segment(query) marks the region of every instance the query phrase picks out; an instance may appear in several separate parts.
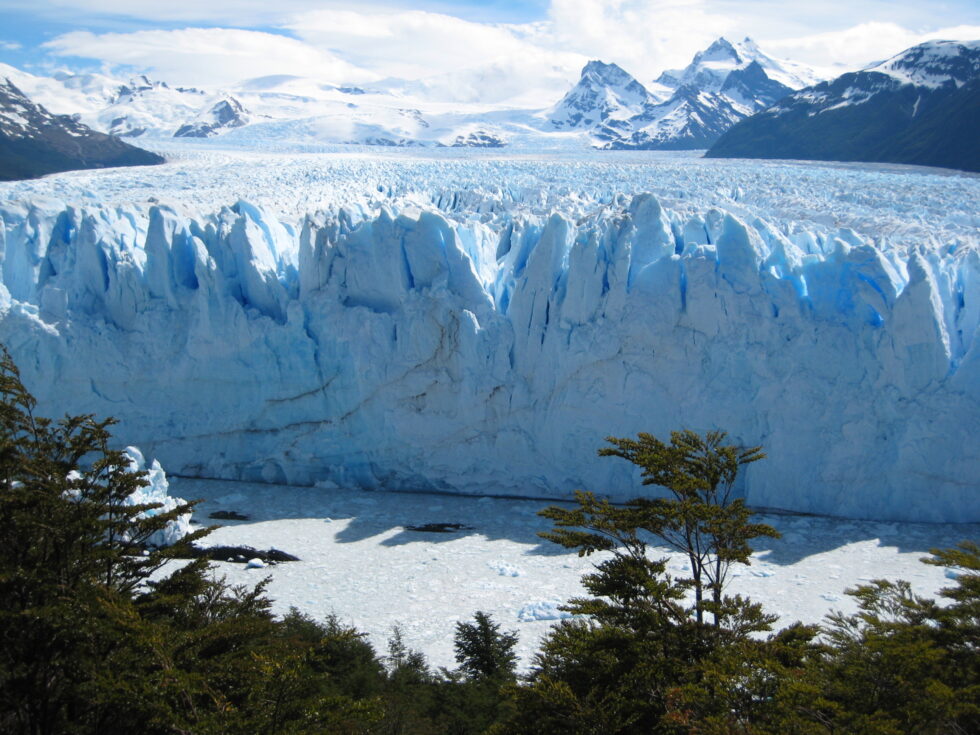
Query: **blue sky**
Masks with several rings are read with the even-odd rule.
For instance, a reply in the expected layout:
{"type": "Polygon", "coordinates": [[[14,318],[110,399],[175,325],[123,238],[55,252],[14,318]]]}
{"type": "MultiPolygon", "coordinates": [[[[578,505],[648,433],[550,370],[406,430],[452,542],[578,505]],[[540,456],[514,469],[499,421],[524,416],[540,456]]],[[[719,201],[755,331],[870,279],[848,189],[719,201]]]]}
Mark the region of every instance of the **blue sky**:
{"type": "Polygon", "coordinates": [[[906,0],[830,0],[792,5],[773,0],[473,0],[380,1],[344,2],[333,0],[0,0],[0,61],[40,73],[58,68],[145,71],[182,83],[223,84],[266,70],[276,74],[300,67],[335,81],[360,81],[394,76],[416,78],[487,64],[521,66],[527,75],[574,69],[590,57],[617,62],[643,79],[683,63],[718,35],[754,37],[770,53],[816,65],[853,68],[890,55],[929,37],[980,38],[980,1],[946,0],[926,3],[906,0]]]}

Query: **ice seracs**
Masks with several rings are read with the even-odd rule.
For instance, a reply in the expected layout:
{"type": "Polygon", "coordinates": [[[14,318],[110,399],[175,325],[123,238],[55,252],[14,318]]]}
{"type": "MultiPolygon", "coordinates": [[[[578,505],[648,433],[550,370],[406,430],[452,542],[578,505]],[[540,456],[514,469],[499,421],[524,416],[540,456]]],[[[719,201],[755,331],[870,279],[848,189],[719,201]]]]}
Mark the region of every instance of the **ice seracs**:
{"type": "MultiPolygon", "coordinates": [[[[136,447],[130,446],[125,448],[124,453],[129,460],[129,472],[146,472],[146,485],[129,496],[126,500],[126,504],[131,506],[148,505],[159,506],[144,511],[140,514],[151,517],[172,511],[185,503],[184,499],[171,496],[169,492],[169,483],[160,462],[154,459],[148,467],[142,452],[136,447]]],[[[160,547],[172,545],[191,532],[191,519],[192,513],[188,512],[177,517],[147,539],[148,545],[160,547]]]]}
{"type": "Polygon", "coordinates": [[[49,413],[96,413],[120,418],[119,434],[145,448],[178,474],[270,482],[471,493],[562,496],[579,487],[625,499],[640,487],[629,466],[594,456],[606,435],[663,434],[679,427],[728,430],[734,441],[763,445],[770,458],[750,467],[739,490],[754,505],[859,517],[929,520],[976,520],[980,514],[974,481],[980,455],[976,437],[980,400],[980,260],[971,204],[977,193],[975,179],[687,160],[676,163],[466,159],[447,147],[435,158],[260,157],[174,164],[145,180],[109,175],[4,185],[0,337],[20,363],[24,380],[49,413]],[[249,196],[223,207],[231,191],[249,196]]]}

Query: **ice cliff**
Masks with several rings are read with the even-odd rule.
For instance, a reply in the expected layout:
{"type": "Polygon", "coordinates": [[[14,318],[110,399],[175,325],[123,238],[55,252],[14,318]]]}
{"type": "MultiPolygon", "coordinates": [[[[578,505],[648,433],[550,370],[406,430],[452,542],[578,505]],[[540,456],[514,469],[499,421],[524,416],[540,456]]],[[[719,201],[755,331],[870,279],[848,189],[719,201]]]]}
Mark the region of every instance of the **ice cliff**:
{"type": "Polygon", "coordinates": [[[244,201],[208,214],[159,205],[9,205],[1,210],[0,334],[47,413],[88,412],[119,417],[116,435],[160,458],[170,473],[283,483],[354,485],[369,488],[559,496],[580,487],[622,498],[638,493],[638,478],[625,463],[595,456],[605,436],[722,428],[738,442],[763,445],[769,458],[748,468],[741,490],[753,505],[866,518],[950,521],[980,521],[980,339],[980,257],[975,247],[886,249],[851,230],[814,230],[711,208],[672,208],[648,193],[588,204],[575,214],[541,211],[460,192],[429,206],[392,211],[334,207],[294,221],[244,201]]]}

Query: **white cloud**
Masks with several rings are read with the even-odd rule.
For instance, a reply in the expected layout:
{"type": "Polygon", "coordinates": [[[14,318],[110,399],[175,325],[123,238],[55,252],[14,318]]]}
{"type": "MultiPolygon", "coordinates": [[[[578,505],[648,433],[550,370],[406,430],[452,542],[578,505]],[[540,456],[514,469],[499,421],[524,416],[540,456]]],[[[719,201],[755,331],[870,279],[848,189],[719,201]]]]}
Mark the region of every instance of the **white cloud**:
{"type": "Polygon", "coordinates": [[[539,63],[545,55],[559,65],[580,58],[561,51],[543,48],[523,38],[520,27],[472,22],[448,15],[423,11],[365,12],[346,10],[320,10],[297,15],[285,27],[302,39],[313,45],[330,48],[353,63],[385,76],[420,78],[456,70],[478,67],[501,61],[526,59],[529,64],[539,63]]]}
{"type": "Polygon", "coordinates": [[[307,42],[328,47],[355,64],[387,76],[419,78],[441,74],[451,70],[526,65],[529,77],[536,68],[564,69],[573,78],[586,60],[596,58],[619,63],[644,80],[669,67],[687,64],[694,53],[734,27],[734,21],[724,15],[708,12],[706,0],[665,0],[655,3],[644,0],[552,0],[547,20],[532,24],[516,25],[476,23],[445,14],[420,11],[362,10],[320,10],[297,14],[284,27],[307,42]]]}
{"type": "Polygon", "coordinates": [[[710,4],[701,0],[664,0],[656,3],[640,0],[552,0],[549,14],[551,43],[599,59],[618,63],[643,81],[655,76],[665,69],[686,65],[694,54],[719,36],[733,31],[738,26],[734,19],[722,13],[710,11],[710,4]]]}
{"type": "Polygon", "coordinates": [[[913,31],[891,22],[867,22],[839,30],[785,39],[772,39],[764,42],[764,47],[785,57],[817,65],[829,66],[838,65],[847,68],[858,68],[892,56],[910,47],[928,40],[940,39],[969,40],[980,38],[980,26],[963,25],[943,28],[930,32],[913,31]]]}
{"type": "Polygon", "coordinates": [[[10,41],[0,40],[0,50],[14,51],[18,50],[22,48],[22,44],[15,42],[10,41]]]}
{"type": "MultiPolygon", "coordinates": [[[[317,0],[170,0],[84,0],[89,10],[156,18],[215,18],[236,26],[259,14],[272,19],[291,37],[264,32],[223,28],[194,28],[95,34],[79,31],[62,35],[44,45],[53,54],[97,59],[105,63],[139,67],[174,83],[223,86],[254,76],[289,73],[335,82],[365,82],[387,77],[424,81],[404,88],[447,100],[500,102],[519,98],[523,104],[550,104],[574,82],[587,59],[614,61],[645,83],[665,69],[685,66],[693,55],[721,34],[735,39],[749,33],[774,55],[818,65],[854,68],[896,53],[929,37],[980,38],[980,26],[958,26],[926,34],[895,22],[863,21],[845,29],[806,34],[807,24],[787,13],[776,16],[767,0],[746,0],[739,3],[705,0],[551,0],[546,20],[520,25],[480,23],[441,13],[383,7],[370,0],[361,5],[317,0]]],[[[47,4],[81,7],[83,0],[48,0],[47,4]]],[[[846,18],[860,19],[870,14],[859,7],[846,18]]],[[[845,0],[827,0],[835,8],[845,0]]],[[[826,17],[827,7],[813,11],[826,17]]],[[[811,27],[827,27],[823,20],[811,27]]]]}
{"type": "Polygon", "coordinates": [[[57,55],[97,59],[110,64],[131,66],[147,71],[160,78],[179,84],[209,86],[224,86],[248,78],[276,74],[298,74],[335,82],[371,80],[373,76],[330,53],[293,38],[258,31],[212,28],[188,28],[179,30],[152,30],[123,33],[94,34],[86,31],[69,32],[44,44],[45,48],[57,55]]]}

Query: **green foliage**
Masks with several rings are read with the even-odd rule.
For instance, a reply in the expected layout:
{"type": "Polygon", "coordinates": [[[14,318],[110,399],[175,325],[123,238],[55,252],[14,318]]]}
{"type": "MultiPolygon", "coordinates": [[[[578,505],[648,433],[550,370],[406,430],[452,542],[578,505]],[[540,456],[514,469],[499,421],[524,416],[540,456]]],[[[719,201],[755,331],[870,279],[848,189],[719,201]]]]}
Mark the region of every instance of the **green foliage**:
{"type": "Polygon", "coordinates": [[[691,431],[672,432],[670,445],[644,432],[636,440],[612,437],[606,439],[613,447],[601,448],[598,455],[624,458],[642,468],[643,484],[661,486],[670,492],[669,498],[635,498],[621,508],[582,491],[576,493],[577,508],[570,510],[553,505],[539,514],[555,522],[556,528],[540,535],[547,539],[585,555],[604,550],[633,558],[635,572],[646,563],[645,534],[656,538],[688,559],[691,576],[688,581],[695,593],[695,616],[702,623],[706,612],[712,613],[715,626],[722,625],[725,605],[722,593],[732,563],[750,564],[751,541],[760,537],[778,537],[778,533],[768,525],[750,522],[751,513],[742,499],[732,496],[740,467],[765,458],[760,447],[747,448],[724,443],[726,436],[723,432],[709,432],[703,437],[691,431]]]}
{"type": "Polygon", "coordinates": [[[813,732],[829,733],[842,731],[874,735],[889,733],[970,733],[980,731],[980,569],[980,550],[975,543],[967,542],[954,549],[933,552],[935,556],[926,563],[960,567],[956,585],[941,592],[951,602],[942,605],[912,593],[908,582],[877,580],[848,592],[857,599],[859,610],[855,615],[829,615],[821,654],[813,660],[801,682],[787,682],[781,696],[793,703],[796,716],[815,725],[813,732]]]}
{"type": "Polygon", "coordinates": [[[272,617],[262,583],[253,589],[231,588],[213,577],[203,559],[187,563],[172,561],[208,529],[190,535],[174,548],[155,549],[145,542],[193,504],[187,504],[166,513],[145,514],[159,505],[129,505],[130,494],[147,484],[144,472],[130,472],[128,459],[110,447],[112,421],[70,416],[55,422],[34,415],[35,402],[22,384],[15,366],[4,349],[0,355],[0,538],[0,722],[0,731],[13,734],[98,733],[260,733],[363,732],[383,715],[378,697],[335,684],[333,675],[339,668],[369,678],[373,661],[375,675],[383,681],[380,664],[353,632],[292,617],[280,622],[272,617]]]}
{"type": "Polygon", "coordinates": [[[474,623],[457,622],[454,642],[455,658],[464,676],[471,680],[496,680],[501,682],[514,679],[517,659],[514,649],[518,640],[517,632],[501,633],[499,624],[493,622],[490,616],[479,610],[474,616],[474,623]]]}
{"type": "Polygon", "coordinates": [[[778,537],[779,533],[768,525],[750,523],[751,512],[742,499],[732,496],[740,468],[765,458],[760,447],[745,447],[725,443],[725,432],[712,431],[702,436],[686,430],[672,433],[670,445],[644,432],[636,440],[612,437],[606,439],[613,447],[599,450],[599,455],[621,457],[642,468],[643,484],[660,486],[670,491],[671,498],[638,498],[627,505],[635,516],[636,526],[654,535],[675,551],[685,554],[689,562],[698,620],[702,621],[705,612],[712,611],[716,626],[719,622],[722,593],[732,563],[749,564],[752,550],[749,542],[758,537],[778,537]],[[703,599],[706,590],[712,596],[709,604],[703,599]]]}
{"type": "MultiPolygon", "coordinates": [[[[773,528],[749,522],[751,512],[732,495],[740,466],[762,459],[761,449],[725,445],[723,433],[674,432],[669,445],[645,433],[636,440],[608,438],[613,447],[600,450],[600,455],[623,457],[643,468],[644,483],[664,486],[672,497],[655,499],[638,498],[619,507],[588,492],[577,491],[575,508],[552,506],[539,513],[554,522],[555,528],[541,536],[583,555],[604,552],[609,555],[581,580],[591,596],[573,599],[563,608],[580,617],[557,625],[537,656],[529,685],[516,693],[519,710],[533,712],[532,722],[547,724],[541,731],[558,732],[646,733],[683,731],[699,707],[701,724],[716,716],[729,723],[766,695],[760,692],[770,680],[734,666],[734,650],[752,651],[749,634],[768,630],[774,619],[748,600],[722,594],[731,563],[749,563],[752,538],[777,535],[773,528]],[[666,559],[650,559],[648,543],[653,538],[686,555],[692,576],[676,580],[666,572],[666,559]],[[704,704],[722,701],[728,686],[730,705],[716,713],[704,704]],[[716,693],[701,699],[709,682],[716,693]],[[691,607],[685,601],[692,588],[695,600],[691,607]],[[705,621],[705,612],[712,613],[712,623],[705,621]]],[[[508,724],[511,732],[528,732],[515,717],[508,724]]],[[[762,643],[756,657],[763,660],[767,654],[762,643]]]]}

